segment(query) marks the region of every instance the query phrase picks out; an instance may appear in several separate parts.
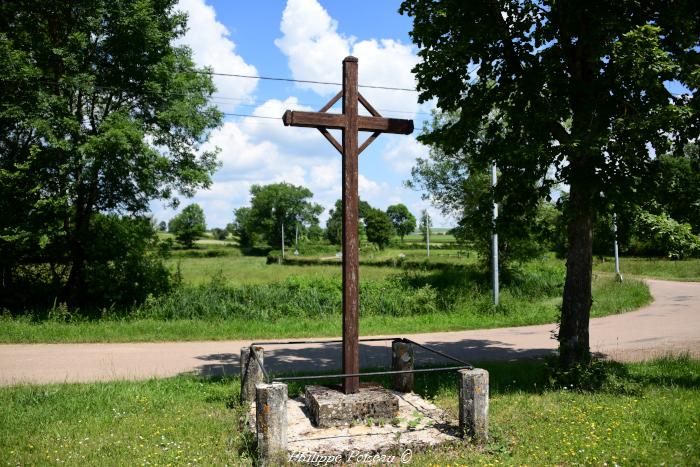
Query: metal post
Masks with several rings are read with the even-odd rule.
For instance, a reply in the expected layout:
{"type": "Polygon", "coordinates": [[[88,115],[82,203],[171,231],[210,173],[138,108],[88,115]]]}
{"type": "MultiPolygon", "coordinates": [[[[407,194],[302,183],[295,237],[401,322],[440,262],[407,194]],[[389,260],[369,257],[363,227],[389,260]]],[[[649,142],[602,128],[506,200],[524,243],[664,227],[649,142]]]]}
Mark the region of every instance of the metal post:
{"type": "Polygon", "coordinates": [[[498,236],[496,230],[496,220],[498,216],[498,206],[495,200],[495,189],[497,182],[497,168],[495,163],[493,163],[491,173],[491,182],[493,193],[493,201],[492,242],[492,275],[493,297],[494,306],[499,304],[499,275],[498,252],[498,236]]]}
{"type": "Polygon", "coordinates": [[[299,255],[298,246],[298,220],[295,224],[295,248],[294,255],[297,256],[299,255]]]}
{"type": "Polygon", "coordinates": [[[616,279],[622,283],[623,278],[620,272],[619,252],[618,249],[617,226],[616,217],[616,213],[613,213],[613,221],[614,243],[614,247],[615,267],[616,279]]]}
{"type": "Polygon", "coordinates": [[[426,234],[426,238],[427,256],[430,257],[430,228],[429,215],[426,209],[425,214],[425,220],[426,234]]]}
{"type": "Polygon", "coordinates": [[[282,219],[281,224],[281,251],[283,261],[285,257],[285,250],[284,231],[284,223],[282,219]]]}

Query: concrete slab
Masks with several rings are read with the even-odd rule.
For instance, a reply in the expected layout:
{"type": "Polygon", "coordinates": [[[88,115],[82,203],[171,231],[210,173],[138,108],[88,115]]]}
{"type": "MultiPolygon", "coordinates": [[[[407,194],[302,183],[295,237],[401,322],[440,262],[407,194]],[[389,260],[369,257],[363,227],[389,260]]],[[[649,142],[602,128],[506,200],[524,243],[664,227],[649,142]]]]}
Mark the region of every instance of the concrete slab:
{"type": "Polygon", "coordinates": [[[402,393],[391,391],[396,397],[399,403],[399,410],[393,422],[356,424],[325,428],[314,426],[305,404],[304,397],[289,399],[287,403],[288,423],[288,462],[337,464],[346,463],[390,464],[410,461],[412,453],[444,444],[464,442],[460,436],[457,420],[428,401],[413,393],[402,393]]]}
{"type": "Polygon", "coordinates": [[[328,386],[310,385],[305,387],[305,403],[311,419],[316,426],[323,428],[361,423],[369,419],[390,421],[396,417],[399,409],[398,397],[388,390],[376,384],[362,384],[356,394],[344,394],[340,386],[328,386]]]}

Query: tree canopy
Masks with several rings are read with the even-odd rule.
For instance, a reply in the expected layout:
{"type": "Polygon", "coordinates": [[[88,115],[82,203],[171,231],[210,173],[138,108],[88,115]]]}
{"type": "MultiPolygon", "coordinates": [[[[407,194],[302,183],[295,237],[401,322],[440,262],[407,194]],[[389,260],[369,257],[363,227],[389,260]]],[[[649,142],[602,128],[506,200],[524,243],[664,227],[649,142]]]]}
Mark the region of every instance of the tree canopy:
{"type": "Polygon", "coordinates": [[[400,237],[402,242],[405,235],[412,233],[416,228],[416,219],[404,204],[399,203],[399,204],[389,206],[386,212],[392,223],[396,232],[400,237]]]}
{"type": "Polygon", "coordinates": [[[367,238],[368,241],[376,244],[380,249],[384,249],[390,242],[396,233],[395,229],[390,217],[384,212],[379,209],[374,209],[374,208],[367,211],[364,220],[367,238]]]}
{"type": "Polygon", "coordinates": [[[649,148],[661,155],[671,148],[679,152],[688,141],[698,136],[698,102],[694,95],[700,76],[697,72],[700,42],[697,1],[625,1],[607,2],[491,0],[480,2],[464,2],[457,0],[405,0],[399,11],[414,17],[412,37],[419,48],[420,61],[415,68],[421,102],[434,98],[441,111],[454,113],[459,117],[419,137],[422,142],[443,148],[447,154],[468,154],[473,168],[484,171],[494,161],[502,174],[495,191],[497,201],[525,213],[533,213],[555,184],[567,183],[570,195],[565,215],[568,241],[567,264],[559,338],[561,363],[567,366],[590,359],[588,326],[591,303],[592,255],[592,227],[597,214],[609,210],[617,201],[637,195],[639,181],[649,174],[652,157],[649,148]],[[677,83],[691,92],[672,93],[665,84],[677,83]]]}
{"type": "MultiPolygon", "coordinates": [[[[329,217],[326,224],[326,238],[333,244],[338,245],[342,244],[342,199],[337,199],[334,206],[329,212],[329,217]]],[[[365,220],[367,215],[373,208],[365,201],[359,199],[358,208],[359,214],[358,233],[361,237],[365,232],[365,220]]]]}
{"type": "Polygon", "coordinates": [[[235,211],[235,230],[242,242],[250,247],[257,234],[271,246],[281,245],[282,227],[284,225],[284,234],[285,244],[291,244],[295,237],[295,229],[297,224],[302,234],[312,227],[319,224],[318,216],[324,211],[320,205],[311,202],[313,194],[308,188],[283,182],[269,185],[253,185],[250,190],[251,196],[251,206],[240,208],[235,211]]]}
{"type": "Polygon", "coordinates": [[[176,0],[78,0],[69,2],[54,1],[4,2],[0,5],[0,202],[0,265],[4,275],[3,287],[9,290],[26,265],[37,262],[64,268],[67,276],[62,298],[75,307],[84,301],[86,263],[93,261],[88,256],[88,243],[101,240],[90,236],[90,223],[97,213],[120,213],[133,216],[148,212],[150,200],[160,199],[177,204],[175,192],[188,196],[210,183],[210,175],[217,166],[215,153],[199,151],[209,131],[220,123],[221,113],[207,101],[215,89],[210,76],[195,67],[188,47],[172,45],[185,31],[187,16],[175,9],[176,0]]]}
{"type": "Polygon", "coordinates": [[[192,248],[194,245],[194,241],[203,236],[206,230],[206,224],[204,211],[198,204],[194,203],[187,206],[169,222],[168,230],[175,235],[177,241],[187,248],[192,248]]]}

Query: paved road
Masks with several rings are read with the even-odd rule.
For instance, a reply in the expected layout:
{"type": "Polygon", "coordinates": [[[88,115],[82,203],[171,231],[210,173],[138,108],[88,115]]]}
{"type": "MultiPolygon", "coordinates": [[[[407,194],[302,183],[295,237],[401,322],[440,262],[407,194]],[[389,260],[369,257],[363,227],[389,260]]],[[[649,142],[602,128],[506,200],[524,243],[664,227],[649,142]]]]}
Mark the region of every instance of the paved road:
{"type": "MultiPolygon", "coordinates": [[[[20,344],[0,345],[0,386],[23,382],[42,383],[130,379],[142,379],[171,376],[187,372],[202,374],[237,373],[241,346],[249,345],[251,341],[209,341],[203,342],[130,343],[119,344],[20,344]]],[[[647,280],[655,300],[651,305],[634,312],[591,320],[590,339],[592,351],[622,361],[640,360],[668,353],[686,352],[700,358],[700,283],[647,280]]],[[[555,325],[532,326],[424,334],[405,336],[471,362],[500,361],[539,357],[554,353],[557,342],[551,338],[555,325]]],[[[339,344],[324,345],[265,345],[265,366],[272,371],[321,371],[338,369],[341,354],[339,344]]],[[[390,361],[390,341],[361,344],[361,367],[383,367],[390,361]]],[[[417,364],[437,361],[424,351],[417,351],[416,356],[417,364]]]]}

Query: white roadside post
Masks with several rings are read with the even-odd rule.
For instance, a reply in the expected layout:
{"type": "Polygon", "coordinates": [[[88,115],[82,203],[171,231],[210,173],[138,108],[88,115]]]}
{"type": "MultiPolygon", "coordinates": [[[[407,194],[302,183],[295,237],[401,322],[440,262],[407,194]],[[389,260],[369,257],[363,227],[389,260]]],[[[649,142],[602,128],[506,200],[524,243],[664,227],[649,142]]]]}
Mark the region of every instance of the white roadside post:
{"type": "Polygon", "coordinates": [[[427,256],[430,257],[430,226],[429,215],[426,209],[425,214],[425,218],[426,236],[427,256]]]}
{"type": "Polygon", "coordinates": [[[616,279],[622,283],[623,277],[620,272],[619,252],[618,247],[617,228],[616,213],[613,213],[613,221],[614,243],[614,247],[615,267],[616,279]]]}
{"type": "Polygon", "coordinates": [[[496,220],[498,216],[498,205],[495,200],[495,189],[497,182],[497,168],[495,163],[493,162],[491,172],[491,182],[493,193],[493,207],[492,236],[492,275],[493,297],[494,306],[499,304],[499,276],[498,253],[498,236],[496,230],[496,220]]]}

